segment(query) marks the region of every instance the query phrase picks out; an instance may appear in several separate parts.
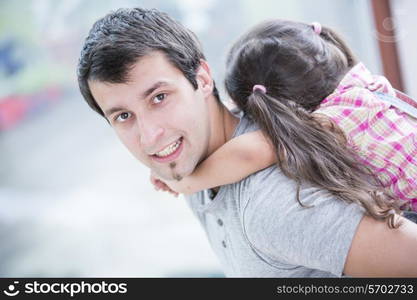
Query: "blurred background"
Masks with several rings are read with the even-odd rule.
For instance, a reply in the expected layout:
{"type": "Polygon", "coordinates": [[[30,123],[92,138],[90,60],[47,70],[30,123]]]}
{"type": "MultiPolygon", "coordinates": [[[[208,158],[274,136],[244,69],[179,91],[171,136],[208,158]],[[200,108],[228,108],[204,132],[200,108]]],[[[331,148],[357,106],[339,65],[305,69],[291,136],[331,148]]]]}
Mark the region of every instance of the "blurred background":
{"type": "Polygon", "coordinates": [[[200,0],[142,0],[0,0],[0,277],[222,277],[223,273],[206,239],[205,234],[182,197],[176,198],[154,190],[148,179],[149,171],[135,160],[117,139],[110,126],[87,107],[78,91],[75,69],[82,43],[94,21],[111,11],[121,7],[133,7],[158,8],[182,22],[199,36],[225,101],[223,78],[225,54],[233,41],[252,25],[269,18],[283,18],[309,22],[318,21],[341,32],[356,54],[373,72],[386,75],[396,87],[416,98],[417,88],[413,82],[417,65],[416,46],[417,21],[411,13],[417,9],[417,2],[412,0],[295,0],[289,1],[267,0],[200,0]]]}

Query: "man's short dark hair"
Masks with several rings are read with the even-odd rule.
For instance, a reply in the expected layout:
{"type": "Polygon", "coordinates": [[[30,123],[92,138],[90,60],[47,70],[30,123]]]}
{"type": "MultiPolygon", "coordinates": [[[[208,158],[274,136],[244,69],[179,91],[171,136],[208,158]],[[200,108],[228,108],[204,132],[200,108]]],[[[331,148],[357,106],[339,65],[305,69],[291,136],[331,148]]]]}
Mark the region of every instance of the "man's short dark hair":
{"type": "MultiPolygon", "coordinates": [[[[80,56],[77,73],[80,90],[84,98],[90,107],[103,116],[105,115],[92,95],[87,80],[96,80],[111,83],[123,83],[128,81],[128,74],[132,66],[142,57],[154,51],[162,51],[170,63],[181,71],[194,88],[197,89],[196,72],[200,64],[200,59],[205,59],[201,46],[195,35],[181,24],[171,18],[166,14],[154,9],[128,8],[130,9],[122,9],[112,12],[95,22],[86,39],[80,56]]],[[[217,89],[214,85],[213,95],[220,101],[217,89]]]]}

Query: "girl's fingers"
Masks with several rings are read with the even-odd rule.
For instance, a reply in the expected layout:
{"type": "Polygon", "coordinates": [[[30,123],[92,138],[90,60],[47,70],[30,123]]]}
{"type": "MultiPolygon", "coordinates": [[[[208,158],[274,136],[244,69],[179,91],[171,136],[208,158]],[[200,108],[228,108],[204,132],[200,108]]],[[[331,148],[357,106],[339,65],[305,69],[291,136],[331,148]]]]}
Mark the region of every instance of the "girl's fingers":
{"type": "Polygon", "coordinates": [[[151,184],[155,187],[153,188],[157,191],[160,189],[159,180],[155,178],[155,177],[151,175],[150,178],[151,184]]]}
{"type": "Polygon", "coordinates": [[[160,189],[164,189],[166,188],[166,184],[161,181],[157,179],[156,179],[155,183],[158,188],[160,189]]]}
{"type": "Polygon", "coordinates": [[[151,175],[150,178],[151,183],[153,184],[156,191],[162,190],[163,191],[168,192],[175,196],[176,197],[178,197],[179,193],[176,192],[171,189],[167,184],[151,175]]]}

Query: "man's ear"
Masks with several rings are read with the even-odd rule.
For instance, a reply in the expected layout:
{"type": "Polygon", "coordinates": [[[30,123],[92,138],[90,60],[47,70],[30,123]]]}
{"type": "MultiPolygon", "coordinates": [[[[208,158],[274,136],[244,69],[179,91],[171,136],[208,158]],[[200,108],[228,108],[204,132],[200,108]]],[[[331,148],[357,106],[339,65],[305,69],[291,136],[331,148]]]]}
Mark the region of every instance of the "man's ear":
{"type": "Polygon", "coordinates": [[[214,85],[213,80],[211,76],[210,68],[207,62],[206,61],[201,59],[200,61],[200,65],[197,71],[196,78],[196,80],[198,84],[198,88],[202,90],[203,94],[207,97],[211,95],[213,91],[213,87],[214,85]]]}

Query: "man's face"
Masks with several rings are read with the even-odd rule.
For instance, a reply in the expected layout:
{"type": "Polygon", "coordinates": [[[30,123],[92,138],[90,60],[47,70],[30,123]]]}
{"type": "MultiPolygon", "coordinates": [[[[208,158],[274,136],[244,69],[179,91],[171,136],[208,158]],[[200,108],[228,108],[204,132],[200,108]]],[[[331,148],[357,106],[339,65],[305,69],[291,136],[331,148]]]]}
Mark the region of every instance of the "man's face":
{"type": "Polygon", "coordinates": [[[97,81],[90,81],[89,85],[93,95],[122,142],[137,159],[154,171],[156,175],[168,180],[177,179],[189,175],[201,159],[206,156],[210,137],[210,128],[208,102],[212,89],[208,83],[211,79],[209,73],[201,66],[197,73],[198,90],[194,90],[190,82],[184,77],[183,73],[172,65],[161,52],[153,52],[138,60],[129,73],[128,83],[114,84],[97,81]]]}

